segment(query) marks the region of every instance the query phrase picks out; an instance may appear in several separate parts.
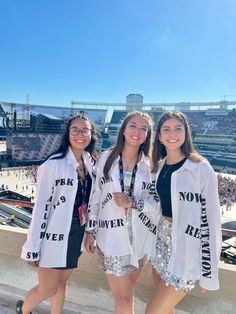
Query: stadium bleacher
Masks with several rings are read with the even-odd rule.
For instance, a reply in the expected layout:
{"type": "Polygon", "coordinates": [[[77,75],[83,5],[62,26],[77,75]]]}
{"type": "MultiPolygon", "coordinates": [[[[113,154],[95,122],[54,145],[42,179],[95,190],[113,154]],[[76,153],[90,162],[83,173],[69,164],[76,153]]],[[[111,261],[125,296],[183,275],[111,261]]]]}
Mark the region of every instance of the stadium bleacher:
{"type": "MultiPolygon", "coordinates": [[[[218,113],[217,114],[212,111],[206,110],[197,111],[183,110],[183,112],[187,115],[194,138],[193,141],[194,145],[204,156],[210,160],[213,165],[219,170],[225,167],[232,172],[236,169],[236,114],[235,110],[214,111],[218,113]]],[[[114,144],[119,129],[122,121],[128,113],[130,111],[124,110],[114,110],[108,129],[109,139],[112,144],[114,144]]],[[[155,125],[163,111],[150,111],[155,125]]]]}
{"type": "Polygon", "coordinates": [[[28,161],[42,161],[58,147],[61,141],[62,134],[58,134],[52,133],[53,134],[39,133],[21,133],[17,132],[12,134],[11,136],[7,138],[8,142],[8,150],[8,154],[11,155],[12,161],[16,162],[17,161],[21,162],[28,161]],[[11,144],[9,144],[9,141],[11,141],[11,144]]]}
{"type": "Polygon", "coordinates": [[[221,115],[217,114],[213,115],[209,115],[209,111],[199,112],[192,112],[188,111],[186,113],[188,117],[191,128],[198,134],[210,134],[214,135],[218,134],[225,135],[236,135],[236,112],[234,111],[224,111],[221,115]]]}
{"type": "MultiPolygon", "coordinates": [[[[12,121],[9,125],[11,129],[7,136],[7,150],[8,154],[14,161],[31,160],[43,160],[58,146],[67,120],[71,113],[77,112],[75,108],[56,107],[50,106],[46,107],[29,105],[31,116],[31,120],[27,120],[22,119],[24,113],[21,113],[21,117],[15,124],[15,130],[13,130],[14,124],[12,121]]],[[[187,115],[192,130],[194,145],[199,151],[216,165],[219,169],[225,166],[230,169],[236,167],[235,163],[236,157],[236,113],[235,109],[230,109],[220,108],[222,109],[192,110],[181,110],[187,115]]],[[[101,135],[99,146],[99,150],[104,150],[110,147],[114,143],[122,121],[129,111],[124,109],[120,110],[114,110],[109,123],[106,122],[107,110],[85,108],[78,111],[90,117],[99,131],[101,135]]],[[[17,115],[25,108],[25,104],[2,103],[0,107],[0,116],[6,117],[6,111],[12,116],[10,112],[13,108],[17,115]]],[[[153,107],[149,112],[155,123],[157,122],[164,109],[164,108],[153,107]]]]}

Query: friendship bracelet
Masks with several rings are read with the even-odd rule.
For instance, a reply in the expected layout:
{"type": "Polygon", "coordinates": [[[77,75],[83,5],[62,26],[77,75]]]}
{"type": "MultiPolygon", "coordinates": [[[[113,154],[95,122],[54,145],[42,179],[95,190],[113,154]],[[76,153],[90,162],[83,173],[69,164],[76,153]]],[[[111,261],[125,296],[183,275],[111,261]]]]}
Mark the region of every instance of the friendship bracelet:
{"type": "Polygon", "coordinates": [[[141,199],[137,200],[133,197],[131,197],[132,202],[131,207],[132,208],[138,211],[142,211],[144,207],[144,201],[141,199]]]}
{"type": "Polygon", "coordinates": [[[96,234],[94,230],[85,230],[85,233],[92,235],[93,235],[94,239],[96,234]]]}

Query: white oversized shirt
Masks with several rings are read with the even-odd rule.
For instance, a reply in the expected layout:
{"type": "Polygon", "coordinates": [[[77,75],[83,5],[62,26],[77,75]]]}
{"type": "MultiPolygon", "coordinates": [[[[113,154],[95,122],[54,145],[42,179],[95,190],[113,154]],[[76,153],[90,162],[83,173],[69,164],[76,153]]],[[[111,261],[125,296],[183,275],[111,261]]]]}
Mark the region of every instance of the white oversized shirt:
{"type": "Polygon", "coordinates": [[[133,195],[136,200],[142,200],[144,204],[143,211],[132,209],[132,223],[133,241],[130,245],[128,230],[126,223],[125,209],[116,205],[113,198],[113,192],[121,192],[119,165],[119,156],[115,160],[110,171],[110,180],[105,179],[103,173],[104,165],[111,151],[105,151],[99,158],[96,165],[96,177],[95,188],[89,204],[89,222],[87,226],[87,230],[96,230],[96,241],[101,250],[108,254],[115,256],[119,256],[130,255],[130,263],[134,266],[138,267],[138,260],[144,256],[153,254],[155,247],[155,243],[157,227],[157,223],[160,216],[159,201],[158,196],[154,197],[155,189],[155,179],[150,170],[150,161],[143,153],[140,160],[137,164],[137,170],[135,179],[133,195]]]}
{"type": "MultiPolygon", "coordinates": [[[[76,169],[79,166],[70,147],[67,154],[63,159],[48,159],[39,167],[37,175],[37,200],[33,209],[32,218],[29,228],[26,241],[22,248],[21,257],[28,261],[39,261],[39,266],[44,267],[65,267],[67,254],[68,238],[71,226],[74,205],[78,184],[78,175],[76,169]]],[[[93,174],[94,162],[89,153],[84,151],[82,155],[85,165],[92,179],[92,183],[91,192],[93,187],[93,174]]]]}
{"type": "MultiPolygon", "coordinates": [[[[210,290],[216,290],[219,288],[218,271],[218,265],[220,256],[222,239],[219,196],[218,191],[217,177],[213,169],[207,160],[199,162],[194,162],[188,159],[179,169],[172,173],[171,180],[171,194],[173,222],[172,229],[172,252],[167,270],[177,276],[187,280],[199,280],[200,287],[210,290]]],[[[160,164],[156,177],[156,182],[163,166],[166,158],[160,164]]]]}

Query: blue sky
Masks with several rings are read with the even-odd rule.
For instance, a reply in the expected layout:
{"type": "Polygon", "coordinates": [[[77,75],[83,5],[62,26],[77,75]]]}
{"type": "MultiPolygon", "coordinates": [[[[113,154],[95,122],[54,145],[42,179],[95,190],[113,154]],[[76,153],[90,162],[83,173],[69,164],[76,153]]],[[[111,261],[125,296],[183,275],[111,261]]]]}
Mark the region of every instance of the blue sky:
{"type": "Polygon", "coordinates": [[[125,102],[126,95],[130,93],[141,93],[144,97],[144,102],[217,101],[222,100],[224,94],[227,100],[236,100],[236,0],[82,0],[2,0],[0,4],[0,101],[25,102],[27,93],[31,104],[69,105],[71,101],[125,102]]]}

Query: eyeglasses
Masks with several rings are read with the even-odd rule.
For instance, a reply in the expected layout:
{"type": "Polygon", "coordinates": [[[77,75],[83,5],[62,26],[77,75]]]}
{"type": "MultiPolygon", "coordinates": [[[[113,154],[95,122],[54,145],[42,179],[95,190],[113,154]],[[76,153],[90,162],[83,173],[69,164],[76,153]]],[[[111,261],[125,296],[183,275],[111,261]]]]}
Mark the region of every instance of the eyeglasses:
{"type": "Polygon", "coordinates": [[[70,135],[75,136],[79,135],[81,131],[82,136],[86,136],[85,137],[90,135],[91,133],[91,129],[85,128],[81,130],[77,128],[72,127],[72,128],[69,129],[69,131],[70,135]]]}

